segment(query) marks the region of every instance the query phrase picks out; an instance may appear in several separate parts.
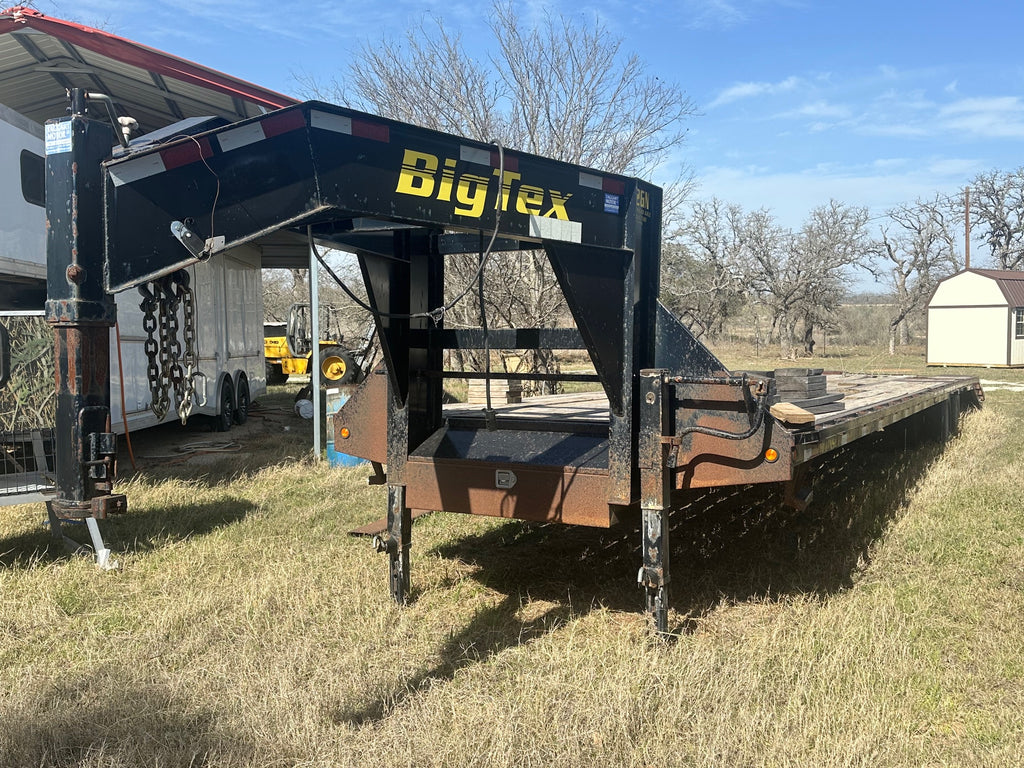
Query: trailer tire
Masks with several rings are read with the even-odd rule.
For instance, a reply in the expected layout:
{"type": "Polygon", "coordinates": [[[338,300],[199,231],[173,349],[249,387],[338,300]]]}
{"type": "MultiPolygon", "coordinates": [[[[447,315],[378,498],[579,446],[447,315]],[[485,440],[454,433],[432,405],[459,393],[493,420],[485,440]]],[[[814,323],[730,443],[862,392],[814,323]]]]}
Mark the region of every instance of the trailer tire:
{"type": "Polygon", "coordinates": [[[247,420],[251,403],[250,389],[245,375],[241,374],[238,380],[233,417],[234,423],[238,425],[244,424],[247,420]]]}
{"type": "Polygon", "coordinates": [[[235,403],[235,398],[234,389],[230,375],[225,375],[222,380],[219,392],[218,405],[219,409],[214,422],[214,429],[218,432],[226,432],[230,430],[234,421],[235,403]]]}
{"type": "Polygon", "coordinates": [[[281,365],[268,362],[265,364],[267,385],[278,385],[286,383],[288,379],[288,374],[284,372],[281,365]]]}
{"type": "Polygon", "coordinates": [[[334,384],[346,384],[353,383],[358,375],[358,367],[350,354],[339,346],[325,348],[321,353],[320,366],[322,378],[334,384]]]}

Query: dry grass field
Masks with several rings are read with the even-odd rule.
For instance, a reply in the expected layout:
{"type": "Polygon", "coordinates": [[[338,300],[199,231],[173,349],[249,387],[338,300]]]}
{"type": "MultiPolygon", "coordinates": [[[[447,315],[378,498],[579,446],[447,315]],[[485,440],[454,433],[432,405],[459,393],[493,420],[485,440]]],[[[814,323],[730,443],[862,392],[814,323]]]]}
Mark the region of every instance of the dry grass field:
{"type": "MultiPolygon", "coordinates": [[[[643,597],[635,585],[639,534],[633,529],[598,531],[440,514],[419,518],[413,536],[413,602],[401,609],[388,598],[384,559],[347,531],[384,514],[384,491],[365,485],[366,469],[334,469],[305,457],[309,426],[289,414],[289,391],[278,388],[236,438],[243,450],[166,458],[173,434],[149,446],[139,437],[140,470],[122,483],[131,511],[103,525],[121,568],[107,573],[51,544],[41,504],[0,508],[0,766],[599,766],[1019,766],[1024,764],[1024,478],[1024,392],[990,386],[985,409],[965,416],[960,435],[945,446],[927,445],[907,451],[883,438],[862,440],[821,468],[814,506],[801,515],[784,509],[770,488],[711,493],[673,514],[672,642],[655,639],[639,611],[643,597]]],[[[805,362],[833,370],[922,369],[920,354],[898,359],[857,349],[836,357],[805,362]]],[[[768,368],[786,364],[735,349],[718,350],[733,367],[768,368]]],[[[1024,382],[1024,371],[973,371],[986,380],[1024,382]]],[[[181,443],[211,438],[181,431],[181,443]]]]}

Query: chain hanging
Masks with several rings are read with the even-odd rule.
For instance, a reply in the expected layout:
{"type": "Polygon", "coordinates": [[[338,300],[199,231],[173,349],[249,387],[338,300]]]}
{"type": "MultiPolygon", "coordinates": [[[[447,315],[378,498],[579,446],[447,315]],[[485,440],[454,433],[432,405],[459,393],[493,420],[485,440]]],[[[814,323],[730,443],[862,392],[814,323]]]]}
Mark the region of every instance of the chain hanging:
{"type": "MultiPolygon", "coordinates": [[[[143,299],[139,306],[143,313],[143,330],[147,333],[144,349],[147,359],[147,376],[151,393],[150,409],[161,422],[169,409],[169,380],[164,376],[165,369],[161,364],[160,352],[161,346],[158,342],[156,336],[159,325],[165,314],[161,290],[158,283],[140,285],[138,289],[143,299]]],[[[161,329],[161,337],[164,335],[161,329]]]]}
{"type": "Polygon", "coordinates": [[[139,306],[143,313],[143,329],[147,335],[144,349],[147,357],[147,372],[151,393],[150,408],[161,422],[171,406],[170,394],[173,389],[177,412],[183,426],[191,413],[196,392],[196,379],[205,375],[197,370],[198,360],[195,304],[188,271],[180,270],[174,274],[138,287],[143,299],[139,306]],[[184,327],[179,328],[178,307],[182,308],[184,327]],[[179,329],[184,342],[184,353],[179,336],[179,329]]]}
{"type": "Polygon", "coordinates": [[[188,272],[183,271],[176,273],[182,277],[174,284],[177,301],[181,304],[184,323],[182,334],[184,341],[184,353],[180,360],[184,365],[184,380],[178,406],[178,414],[184,426],[193,408],[193,402],[196,391],[196,379],[201,377],[205,380],[205,375],[197,370],[198,362],[196,320],[194,293],[190,286],[190,277],[188,272]]]}

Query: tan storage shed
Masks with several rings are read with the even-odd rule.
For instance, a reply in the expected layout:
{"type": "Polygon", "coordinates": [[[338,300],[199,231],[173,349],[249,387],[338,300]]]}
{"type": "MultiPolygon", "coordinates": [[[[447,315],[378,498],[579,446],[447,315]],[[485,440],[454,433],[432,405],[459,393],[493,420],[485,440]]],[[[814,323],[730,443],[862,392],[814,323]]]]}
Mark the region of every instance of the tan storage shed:
{"type": "Polygon", "coordinates": [[[928,305],[927,314],[927,346],[926,361],[928,365],[955,365],[997,367],[1024,367],[1024,271],[1012,271],[968,269],[942,280],[938,285],[928,305]]]}

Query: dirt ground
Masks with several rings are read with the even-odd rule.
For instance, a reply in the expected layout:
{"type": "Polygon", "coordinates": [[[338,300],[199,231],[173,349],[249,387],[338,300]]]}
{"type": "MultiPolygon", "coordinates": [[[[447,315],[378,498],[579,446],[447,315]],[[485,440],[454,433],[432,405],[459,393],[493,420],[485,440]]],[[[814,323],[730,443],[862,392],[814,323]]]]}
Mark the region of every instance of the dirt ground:
{"type": "Polygon", "coordinates": [[[130,434],[131,451],[126,437],[120,436],[118,443],[118,471],[122,477],[137,471],[147,474],[174,474],[174,468],[186,473],[215,464],[230,457],[235,464],[256,466],[312,450],[313,425],[311,420],[301,418],[294,410],[294,398],[303,383],[288,383],[284,385],[269,387],[270,391],[253,402],[245,424],[236,424],[227,432],[213,431],[213,419],[195,415],[185,427],[176,421],[130,434]]]}

